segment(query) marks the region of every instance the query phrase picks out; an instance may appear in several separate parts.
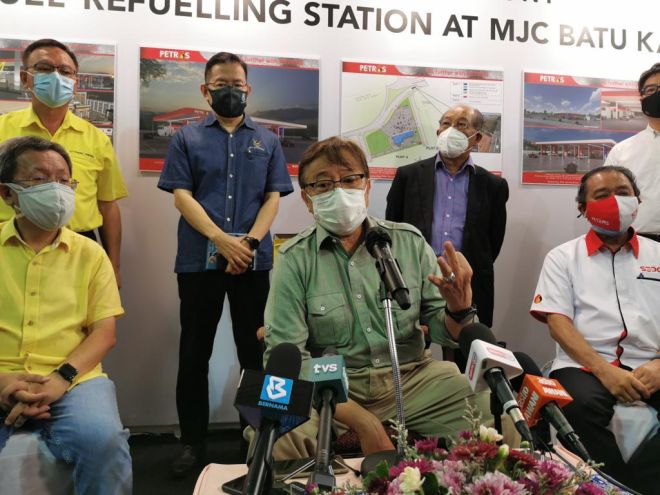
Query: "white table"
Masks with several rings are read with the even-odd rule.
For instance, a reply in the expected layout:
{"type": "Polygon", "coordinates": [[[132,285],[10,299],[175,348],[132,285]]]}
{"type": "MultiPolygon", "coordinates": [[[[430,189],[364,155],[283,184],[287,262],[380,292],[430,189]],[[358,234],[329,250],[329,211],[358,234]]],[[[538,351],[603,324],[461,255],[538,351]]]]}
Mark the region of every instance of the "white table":
{"type": "MultiPolygon", "coordinates": [[[[246,465],[242,464],[227,465],[217,464],[208,464],[199,475],[193,494],[194,495],[218,495],[224,493],[221,488],[222,484],[235,478],[246,474],[248,469],[246,465]]],[[[337,484],[342,485],[348,482],[355,484],[361,483],[359,479],[349,472],[349,473],[337,476],[337,484]]],[[[359,470],[360,465],[362,458],[356,459],[345,459],[346,463],[352,467],[359,470]]],[[[306,478],[294,480],[299,481],[306,482],[306,478]]]]}

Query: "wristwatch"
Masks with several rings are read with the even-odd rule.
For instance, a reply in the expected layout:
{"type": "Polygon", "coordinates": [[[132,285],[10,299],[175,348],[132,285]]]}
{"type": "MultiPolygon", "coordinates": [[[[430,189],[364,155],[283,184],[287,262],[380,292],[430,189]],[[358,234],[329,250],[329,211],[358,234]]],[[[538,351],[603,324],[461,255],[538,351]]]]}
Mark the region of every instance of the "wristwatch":
{"type": "Polygon", "coordinates": [[[473,304],[465,309],[458,311],[454,312],[449,310],[447,306],[445,307],[445,311],[448,316],[452,318],[455,322],[461,324],[465,322],[469,319],[473,317],[477,312],[477,308],[475,304],[473,304]]]}
{"type": "Polygon", "coordinates": [[[261,242],[257,239],[253,237],[249,236],[245,236],[242,240],[244,240],[253,251],[257,249],[260,243],[261,242]]]}
{"type": "Polygon", "coordinates": [[[60,367],[55,370],[60,376],[71,384],[78,374],[78,370],[74,367],[68,363],[63,363],[60,367]]]}

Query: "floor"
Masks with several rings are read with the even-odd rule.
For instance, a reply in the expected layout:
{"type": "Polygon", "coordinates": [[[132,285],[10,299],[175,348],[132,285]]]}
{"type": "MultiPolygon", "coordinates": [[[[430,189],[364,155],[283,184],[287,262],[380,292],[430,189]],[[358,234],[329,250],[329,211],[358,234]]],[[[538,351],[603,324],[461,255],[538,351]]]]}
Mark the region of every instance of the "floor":
{"type": "MultiPolygon", "coordinates": [[[[201,464],[189,477],[181,479],[174,479],[170,474],[170,464],[180,451],[180,442],[171,434],[154,435],[150,434],[132,435],[129,441],[133,460],[134,495],[191,495],[195,486],[197,478],[203,467],[201,464]]],[[[242,453],[242,440],[239,429],[222,430],[210,432],[207,447],[207,456],[206,463],[237,464],[244,462],[244,453],[242,453]]]]}

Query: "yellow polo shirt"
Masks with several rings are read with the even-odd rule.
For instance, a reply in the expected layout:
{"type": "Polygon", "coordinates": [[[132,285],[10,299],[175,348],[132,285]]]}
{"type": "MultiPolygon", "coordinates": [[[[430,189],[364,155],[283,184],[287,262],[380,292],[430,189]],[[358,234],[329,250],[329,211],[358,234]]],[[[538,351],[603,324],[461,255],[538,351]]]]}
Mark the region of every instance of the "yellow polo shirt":
{"type": "MultiPolygon", "coordinates": [[[[37,253],[22,240],[14,225],[14,220],[0,224],[0,372],[25,372],[47,375],[64,362],[70,354],[87,336],[87,327],[102,319],[123,314],[113,269],[107,255],[98,244],[63,227],[55,242],[37,253]]],[[[76,383],[103,375],[100,363],[93,370],[77,378],[76,383]]]]}
{"type": "MultiPolygon", "coordinates": [[[[102,225],[103,220],[96,201],[113,201],[127,196],[127,191],[110,138],[92,124],[68,111],[62,124],[55,134],[51,135],[31,107],[12,112],[0,116],[0,142],[19,136],[37,136],[62,145],[70,155],[73,165],[72,177],[79,181],[75,197],[75,210],[68,227],[77,232],[92,230],[102,225]]],[[[14,210],[0,200],[0,223],[14,217],[14,210]]]]}

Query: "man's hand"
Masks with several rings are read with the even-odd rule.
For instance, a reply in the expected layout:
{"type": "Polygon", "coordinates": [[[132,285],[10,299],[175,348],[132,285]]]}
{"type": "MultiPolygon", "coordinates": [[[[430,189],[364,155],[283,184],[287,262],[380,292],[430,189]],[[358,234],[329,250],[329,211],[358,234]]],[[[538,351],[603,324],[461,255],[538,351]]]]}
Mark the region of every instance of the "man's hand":
{"type": "Polygon", "coordinates": [[[31,384],[43,384],[47,382],[48,378],[40,375],[20,373],[0,373],[0,407],[6,410],[13,408],[18,402],[35,403],[40,401],[44,398],[44,394],[37,394],[30,390],[31,384]]]}
{"type": "Polygon", "coordinates": [[[382,424],[378,418],[353,400],[349,399],[346,403],[337,404],[335,419],[345,424],[354,430],[357,434],[361,445],[362,451],[365,456],[375,452],[395,449],[382,424]]]}
{"type": "Polygon", "coordinates": [[[43,394],[43,398],[39,401],[38,405],[49,405],[61,398],[71,385],[68,381],[63,378],[58,372],[52,372],[49,376],[49,380],[42,384],[34,385],[32,388],[34,392],[43,394]]]}
{"type": "Polygon", "coordinates": [[[660,359],[654,359],[633,370],[633,376],[639,380],[647,389],[651,395],[660,389],[660,359]]]}
{"type": "Polygon", "coordinates": [[[253,252],[241,238],[236,237],[223,233],[212,239],[217,248],[219,253],[229,262],[226,271],[227,273],[236,274],[243,273],[251,262],[253,257],[253,252]]]}
{"type": "Polygon", "coordinates": [[[623,403],[628,403],[643,399],[648,399],[650,395],[648,388],[631,372],[611,365],[607,365],[596,375],[603,385],[619,401],[623,403]]]}
{"type": "Polygon", "coordinates": [[[441,294],[445,300],[450,311],[459,311],[467,308],[472,305],[472,297],[471,280],[473,272],[469,264],[461,252],[456,251],[451,242],[447,240],[444,244],[445,251],[443,256],[438,257],[438,264],[442,273],[442,277],[438,277],[434,275],[429,275],[429,280],[439,288],[441,294]],[[453,282],[448,280],[453,278],[453,282]]]}
{"type": "MultiPolygon", "coordinates": [[[[242,268],[230,262],[229,262],[225,272],[234,275],[238,275],[244,273],[248,270],[249,264],[242,268]]],[[[245,239],[246,238],[241,238],[241,243],[250,250],[251,255],[254,256],[254,254],[251,248],[245,239]]]]}

